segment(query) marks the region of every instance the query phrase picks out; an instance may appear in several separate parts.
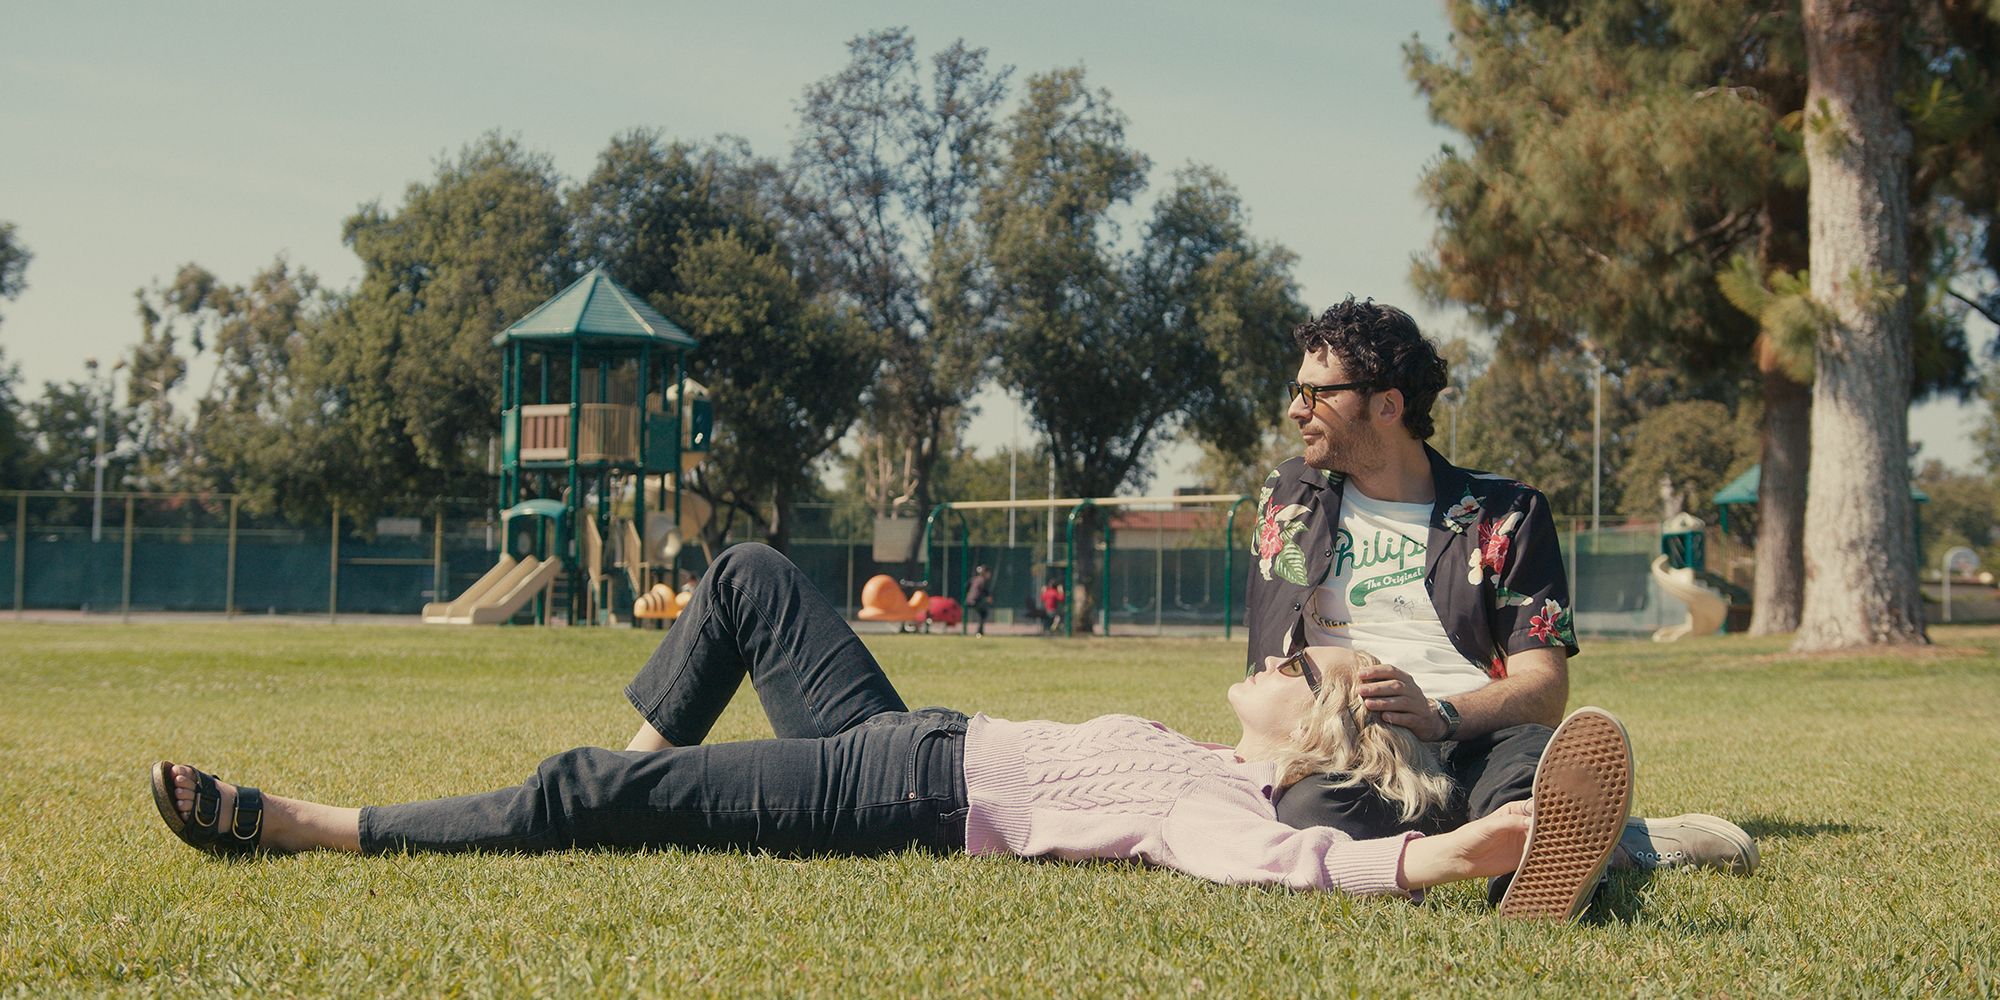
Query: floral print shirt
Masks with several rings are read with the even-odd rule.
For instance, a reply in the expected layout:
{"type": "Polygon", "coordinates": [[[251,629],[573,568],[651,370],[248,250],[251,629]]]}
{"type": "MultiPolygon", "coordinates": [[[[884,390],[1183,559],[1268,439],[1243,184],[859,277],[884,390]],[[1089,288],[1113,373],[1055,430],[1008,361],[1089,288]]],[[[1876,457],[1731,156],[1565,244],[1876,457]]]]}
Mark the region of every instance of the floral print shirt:
{"type": "MultiPolygon", "coordinates": [[[[1532,648],[1560,647],[1570,656],[1578,652],[1566,575],[1557,531],[1545,497],[1539,491],[1507,478],[1457,468],[1427,445],[1436,494],[1425,565],[1425,586],[1450,641],[1459,652],[1495,679],[1505,677],[1507,656],[1532,648]]],[[[1330,573],[1344,477],[1306,466],[1302,458],[1293,458],[1268,475],[1257,500],[1256,563],[1251,570],[1245,610],[1250,633],[1247,672],[1255,672],[1266,657],[1291,652],[1310,594],[1330,573]]]]}

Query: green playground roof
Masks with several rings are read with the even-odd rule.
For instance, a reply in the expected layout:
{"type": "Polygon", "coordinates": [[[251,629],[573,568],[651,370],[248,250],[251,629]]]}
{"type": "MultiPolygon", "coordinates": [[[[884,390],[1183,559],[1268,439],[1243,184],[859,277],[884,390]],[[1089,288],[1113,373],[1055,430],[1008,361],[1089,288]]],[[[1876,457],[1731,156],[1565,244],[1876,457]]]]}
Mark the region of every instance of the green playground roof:
{"type": "Polygon", "coordinates": [[[655,341],[683,350],[697,346],[696,340],[681,327],[661,314],[642,298],[619,284],[600,268],[595,268],[499,333],[493,341],[497,346],[515,340],[564,341],[575,339],[600,342],[655,341]]]}
{"type": "MultiPolygon", "coordinates": [[[[1755,505],[1758,501],[1761,465],[1754,465],[1742,474],[1720,489],[1713,497],[1713,501],[1717,506],[1742,505],[1755,505]]],[[[1931,498],[1913,484],[1910,489],[1911,498],[1918,503],[1929,503],[1931,498]]]]}

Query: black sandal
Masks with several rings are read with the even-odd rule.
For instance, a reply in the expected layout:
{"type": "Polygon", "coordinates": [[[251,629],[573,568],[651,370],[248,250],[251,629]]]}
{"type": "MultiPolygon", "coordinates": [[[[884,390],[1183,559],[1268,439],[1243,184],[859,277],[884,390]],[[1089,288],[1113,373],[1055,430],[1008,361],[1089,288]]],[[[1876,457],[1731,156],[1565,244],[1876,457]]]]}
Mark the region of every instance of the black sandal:
{"type": "Polygon", "coordinates": [[[238,785],[229,825],[220,825],[220,793],[216,777],[193,768],[196,780],[193,807],[184,817],[174,803],[175,788],[172,773],[172,762],[162,760],[153,765],[151,777],[153,795],[157,809],[171,832],[188,845],[217,856],[242,856],[258,851],[263,819],[263,797],[258,789],[238,785]]]}

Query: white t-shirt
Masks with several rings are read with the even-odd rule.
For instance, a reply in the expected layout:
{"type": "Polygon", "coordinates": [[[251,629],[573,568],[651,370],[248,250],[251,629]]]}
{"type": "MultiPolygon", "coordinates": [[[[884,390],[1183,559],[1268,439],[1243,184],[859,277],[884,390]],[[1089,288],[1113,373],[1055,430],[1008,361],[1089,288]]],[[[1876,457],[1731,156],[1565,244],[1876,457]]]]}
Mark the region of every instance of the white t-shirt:
{"type": "Polygon", "coordinates": [[[1343,486],[1341,520],[1335,535],[1333,569],[1312,595],[1304,628],[1306,644],[1342,646],[1363,651],[1410,674],[1427,697],[1445,697],[1481,687],[1490,680],[1482,669],[1469,661],[1450,643],[1423,583],[1431,504],[1380,501],[1366,496],[1349,483],[1343,486]]]}

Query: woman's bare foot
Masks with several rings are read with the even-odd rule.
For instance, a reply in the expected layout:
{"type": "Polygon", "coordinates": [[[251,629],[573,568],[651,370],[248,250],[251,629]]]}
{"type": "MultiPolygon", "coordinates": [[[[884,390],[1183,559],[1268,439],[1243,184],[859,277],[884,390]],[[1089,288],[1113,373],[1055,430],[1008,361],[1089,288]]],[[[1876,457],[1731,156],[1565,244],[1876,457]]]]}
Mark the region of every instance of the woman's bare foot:
{"type": "MultiPolygon", "coordinates": [[[[292,853],[315,849],[327,849],[351,852],[359,852],[359,810],[334,807],[263,793],[264,812],[260,847],[274,853],[292,853]]],[[[196,787],[195,768],[176,763],[171,769],[174,806],[181,817],[189,816],[194,807],[196,787]]],[[[236,786],[217,779],[220,801],[219,816],[231,817],[237,793],[236,786]]]]}

